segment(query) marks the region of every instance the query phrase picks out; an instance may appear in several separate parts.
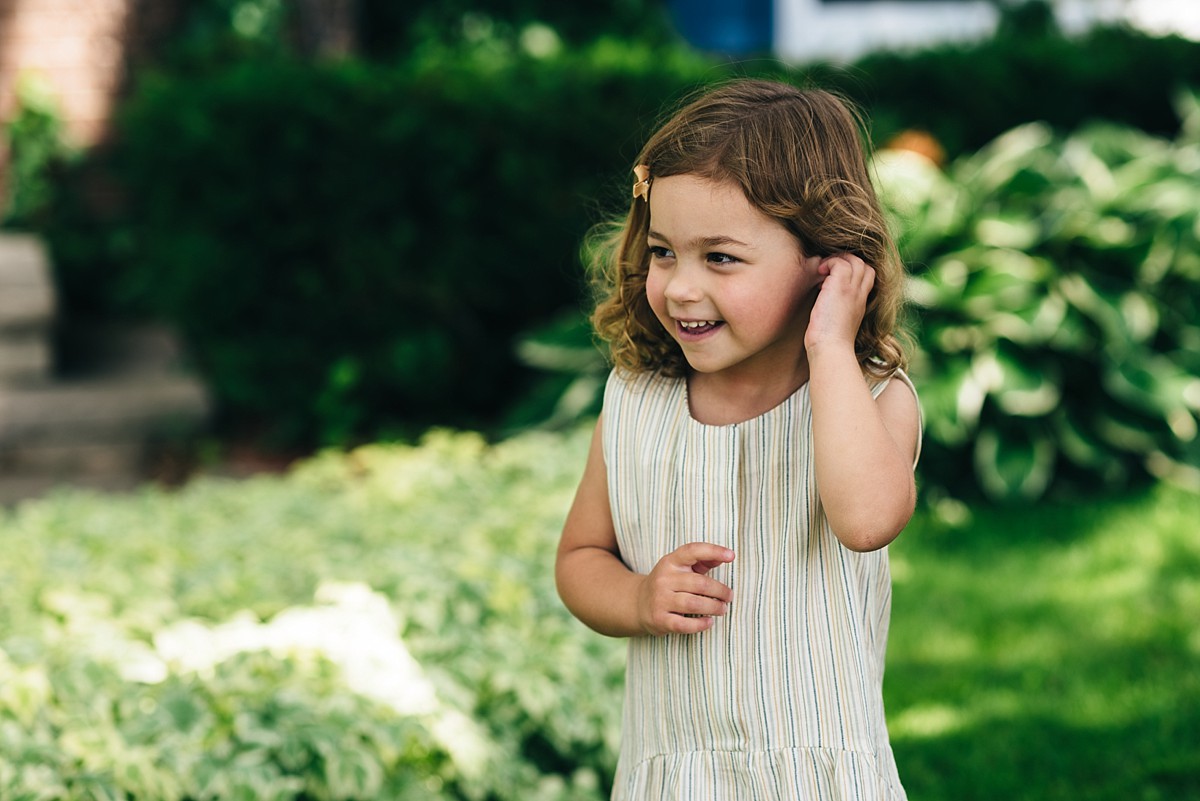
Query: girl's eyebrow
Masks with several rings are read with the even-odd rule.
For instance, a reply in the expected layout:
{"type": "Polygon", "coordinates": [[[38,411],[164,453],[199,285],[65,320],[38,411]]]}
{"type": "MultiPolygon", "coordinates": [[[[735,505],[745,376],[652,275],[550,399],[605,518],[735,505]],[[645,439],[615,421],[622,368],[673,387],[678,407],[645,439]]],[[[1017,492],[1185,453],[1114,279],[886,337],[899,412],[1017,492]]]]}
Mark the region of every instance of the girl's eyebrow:
{"type": "MultiPolygon", "coordinates": [[[[731,245],[750,249],[754,249],[752,245],[733,238],[726,235],[714,235],[699,238],[690,243],[694,247],[698,249],[711,249],[731,245]]],[[[650,238],[669,243],[669,239],[656,231],[650,230],[647,235],[650,238]]]]}

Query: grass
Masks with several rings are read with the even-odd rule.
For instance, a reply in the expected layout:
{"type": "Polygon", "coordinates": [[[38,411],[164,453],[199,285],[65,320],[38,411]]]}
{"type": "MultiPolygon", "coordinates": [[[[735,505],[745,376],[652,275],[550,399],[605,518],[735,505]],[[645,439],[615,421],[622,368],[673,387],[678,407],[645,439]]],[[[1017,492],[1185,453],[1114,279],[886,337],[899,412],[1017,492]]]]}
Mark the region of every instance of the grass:
{"type": "Polygon", "coordinates": [[[885,688],[893,745],[906,787],[913,799],[1200,799],[1200,496],[1160,486],[1136,495],[1077,503],[1016,508],[927,511],[918,516],[893,549],[894,589],[893,623],[885,688]]]}

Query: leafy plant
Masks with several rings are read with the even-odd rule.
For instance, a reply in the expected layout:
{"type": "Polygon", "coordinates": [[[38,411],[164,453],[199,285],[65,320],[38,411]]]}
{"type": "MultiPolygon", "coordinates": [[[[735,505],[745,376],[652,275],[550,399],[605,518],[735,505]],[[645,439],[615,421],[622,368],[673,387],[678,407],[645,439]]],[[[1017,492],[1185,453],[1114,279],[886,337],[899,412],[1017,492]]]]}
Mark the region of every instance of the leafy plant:
{"type": "Polygon", "coordinates": [[[1185,130],[1174,143],[1114,125],[1094,125],[1062,138],[1039,122],[1016,128],[972,156],[953,162],[945,173],[912,154],[882,152],[876,163],[886,197],[903,232],[901,247],[916,273],[911,286],[919,311],[921,354],[918,371],[932,449],[922,469],[934,481],[953,488],[973,472],[981,489],[992,498],[1036,498],[1053,486],[1080,490],[1119,486],[1152,474],[1194,481],[1200,470],[1200,361],[1197,356],[1200,282],[1200,108],[1193,96],[1179,99],[1185,130]]]}
{"type": "Polygon", "coordinates": [[[71,152],[63,140],[63,128],[59,110],[51,89],[32,72],[19,75],[15,88],[17,111],[4,126],[8,155],[7,173],[8,197],[4,199],[3,223],[6,227],[36,228],[53,200],[57,184],[52,170],[71,156],[71,152]]]}
{"type": "Polygon", "coordinates": [[[1180,120],[1173,106],[1173,93],[1200,85],[1200,43],[1177,36],[1154,36],[1126,26],[1100,26],[1072,36],[1057,30],[1038,7],[1041,3],[1010,4],[996,35],[978,42],[937,45],[914,52],[881,52],[866,55],[848,68],[832,68],[822,77],[858,102],[867,110],[877,141],[883,144],[897,134],[914,129],[930,132],[952,158],[970,154],[1012,127],[1035,121],[1044,122],[1061,135],[1100,120],[1131,126],[1170,139],[1178,133],[1180,120]]]}
{"type": "Polygon", "coordinates": [[[220,404],[223,420],[254,427],[279,443],[307,446],[413,434],[433,424],[492,427],[534,377],[513,355],[514,340],[528,326],[579,304],[583,279],[573,264],[589,219],[583,209],[599,195],[621,159],[620,144],[661,99],[679,91],[700,62],[683,56],[652,62],[652,51],[607,44],[541,57],[506,49],[424,50],[399,69],[354,63],[313,66],[282,61],[242,64],[201,77],[145,79],[121,117],[123,136],[112,159],[127,198],[118,223],[124,265],[106,280],[106,291],[122,305],[168,320],[179,329],[220,404]]]}
{"type": "Polygon", "coordinates": [[[432,424],[498,430],[554,412],[554,394],[572,382],[561,371],[548,381],[513,352],[529,331],[552,327],[584,298],[577,248],[589,226],[626,202],[628,161],[662,108],[699,85],[740,73],[838,87],[869,110],[881,141],[909,128],[926,128],[953,154],[966,152],[1022,121],[1043,118],[1062,131],[1102,112],[1161,133],[1178,125],[1166,101],[1170,87],[1197,82],[1197,43],[1106,29],[1076,38],[1045,30],[918,54],[883,54],[846,68],[716,64],[677,45],[664,45],[658,4],[615,0],[582,11],[534,0],[498,0],[474,15],[464,3],[362,3],[364,18],[392,18],[366,50],[378,62],[296,63],[284,43],[290,6],[274,0],[206,0],[183,14],[179,59],[162,59],[166,74],[137,72],[116,143],[59,175],[54,204],[38,221],[50,240],[67,321],[84,314],[159,317],[182,333],[218,404],[220,428],[292,449],[418,434],[432,424]],[[596,38],[590,31],[636,29],[633,39],[596,38]],[[612,29],[592,25],[612,10],[612,29]]]}
{"type": "MultiPolygon", "coordinates": [[[[555,544],[591,440],[587,426],[556,434],[528,433],[491,446],[476,434],[436,432],[417,447],[376,445],[307,461],[285,476],[236,481],[205,477],[173,492],[151,488],[123,497],[68,491],[0,511],[0,610],[0,797],[18,799],[287,800],[595,801],[607,797],[618,745],[624,646],[589,631],[566,612],[555,593],[552,566],[555,544]]],[[[1072,504],[1042,502],[995,509],[946,499],[921,510],[890,552],[895,591],[885,686],[891,738],[903,781],[914,799],[1076,799],[1082,786],[1090,799],[1200,798],[1200,676],[1194,668],[1200,607],[1200,541],[1193,535],[1200,495],[1164,487],[1072,504]]]]}
{"type": "Polygon", "coordinates": [[[489,448],[478,435],[435,433],[420,447],[374,446],[311,460],[285,479],[197,482],[175,495],[152,490],[123,500],[69,493],[4,514],[3,529],[24,544],[0,557],[0,572],[12,577],[0,589],[0,797],[208,799],[583,799],[603,797],[611,774],[623,657],[619,643],[586,633],[559,603],[549,568],[557,533],[590,437],[582,428],[566,436],[529,435],[489,448]]]}

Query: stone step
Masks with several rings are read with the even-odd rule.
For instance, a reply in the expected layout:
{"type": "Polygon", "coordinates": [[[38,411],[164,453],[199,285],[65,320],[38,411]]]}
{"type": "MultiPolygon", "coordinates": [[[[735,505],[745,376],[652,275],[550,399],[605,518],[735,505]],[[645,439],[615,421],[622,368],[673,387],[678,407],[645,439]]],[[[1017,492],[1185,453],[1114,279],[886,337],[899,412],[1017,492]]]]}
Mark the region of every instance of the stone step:
{"type": "Polygon", "coordinates": [[[180,434],[195,430],[210,414],[210,401],[203,385],[194,378],[184,375],[128,375],[33,385],[0,387],[0,449],[34,445],[88,443],[180,434]]]}
{"type": "Polygon", "coordinates": [[[210,413],[210,400],[201,384],[188,376],[131,375],[33,386],[0,387],[0,506],[41,496],[61,486],[106,491],[129,491],[145,481],[151,448],[162,441],[195,433],[210,413]]]}
{"type": "Polygon", "coordinates": [[[147,375],[185,372],[187,359],[177,338],[168,327],[153,323],[130,323],[99,320],[78,320],[72,319],[61,326],[57,339],[56,367],[64,377],[147,375]]]}
{"type": "Polygon", "coordinates": [[[6,233],[0,235],[0,331],[27,329],[47,330],[54,319],[57,304],[48,255],[40,239],[32,235],[6,233]]]}
{"type": "Polygon", "coordinates": [[[44,382],[50,376],[53,365],[53,354],[49,339],[45,334],[35,331],[8,331],[0,334],[0,385],[44,382]]]}
{"type": "Polygon", "coordinates": [[[171,333],[156,326],[98,323],[72,319],[56,327],[56,297],[47,249],[36,236],[0,232],[0,503],[7,504],[65,484],[103,489],[130,489],[143,480],[151,446],[194,435],[211,415],[211,402],[203,385],[185,372],[182,352],[171,333]]]}

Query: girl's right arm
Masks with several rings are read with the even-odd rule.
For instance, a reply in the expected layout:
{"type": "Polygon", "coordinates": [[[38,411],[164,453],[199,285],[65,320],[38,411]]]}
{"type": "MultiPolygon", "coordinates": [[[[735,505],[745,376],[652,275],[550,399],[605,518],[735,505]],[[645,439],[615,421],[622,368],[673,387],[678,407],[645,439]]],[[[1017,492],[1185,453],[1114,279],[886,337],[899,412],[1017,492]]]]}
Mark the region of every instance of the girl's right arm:
{"type": "Polygon", "coordinates": [[[564,527],[556,558],[556,578],[559,595],[570,611],[584,623],[601,634],[617,637],[699,632],[712,627],[714,616],[725,614],[731,594],[728,587],[705,575],[711,568],[735,558],[731,550],[709,543],[689,543],[663,557],[648,576],[632,572],[621,559],[611,512],[599,420],[595,428],[585,470],[564,527]]]}

